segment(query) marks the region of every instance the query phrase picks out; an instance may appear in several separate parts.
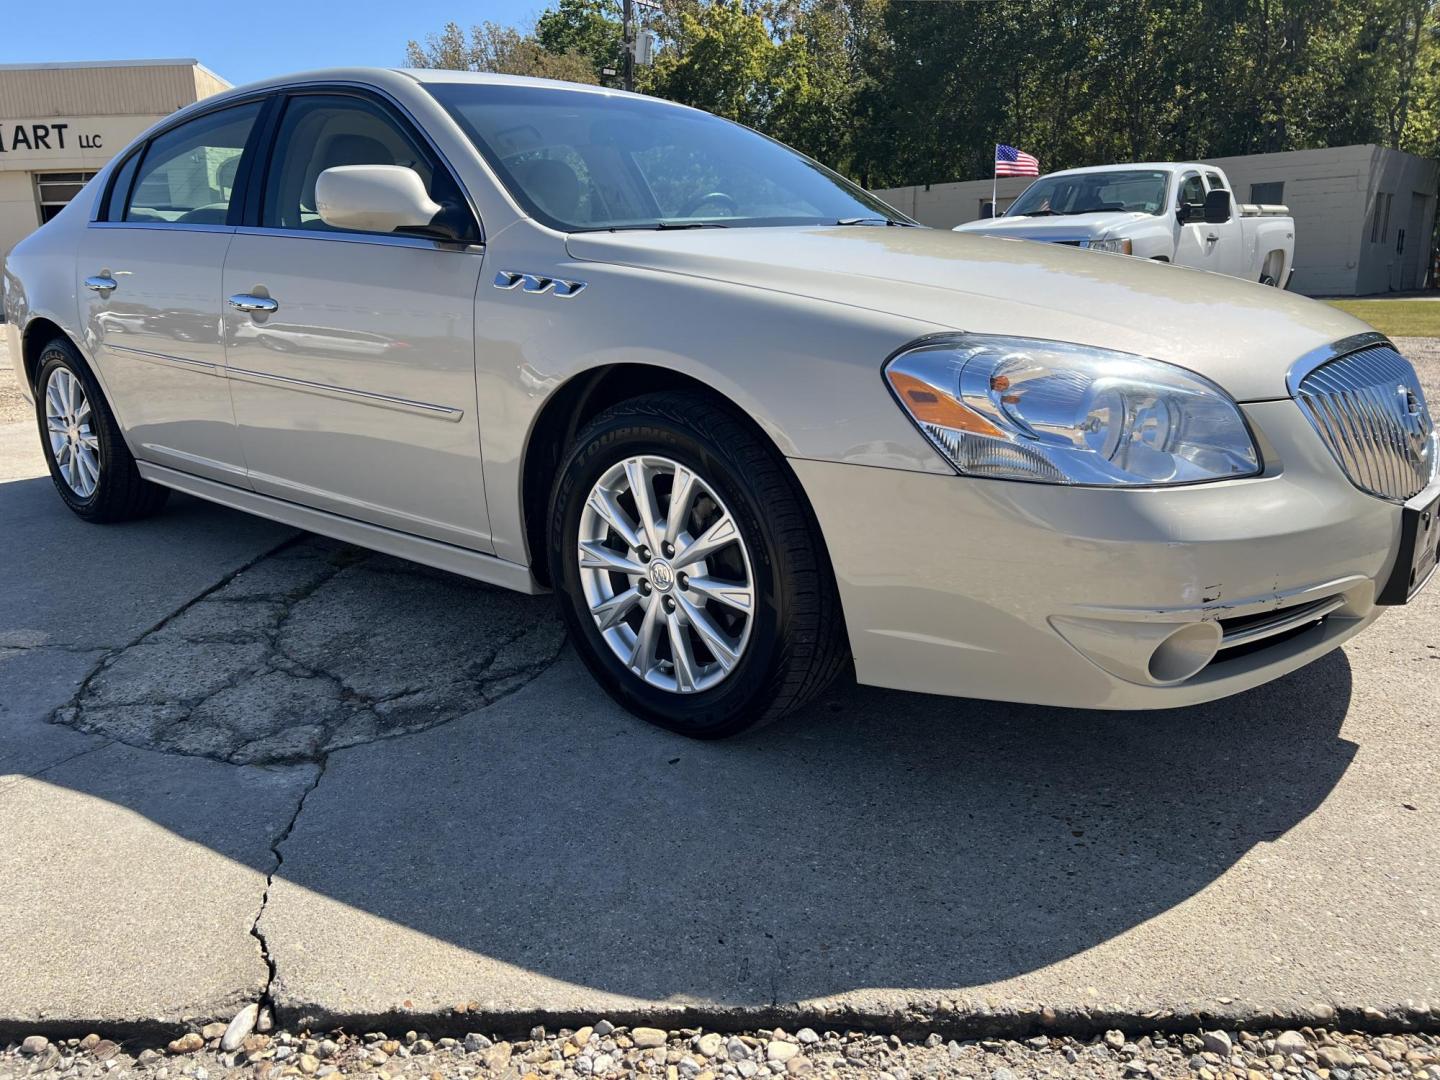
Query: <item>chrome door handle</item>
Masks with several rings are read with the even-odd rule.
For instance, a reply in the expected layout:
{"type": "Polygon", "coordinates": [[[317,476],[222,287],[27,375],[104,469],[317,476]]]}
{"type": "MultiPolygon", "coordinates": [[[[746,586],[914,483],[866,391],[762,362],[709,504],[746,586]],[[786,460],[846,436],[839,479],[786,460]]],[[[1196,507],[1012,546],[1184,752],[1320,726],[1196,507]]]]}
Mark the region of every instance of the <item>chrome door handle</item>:
{"type": "Polygon", "coordinates": [[[1213,243],[1219,240],[1219,235],[1212,233],[1206,236],[1206,241],[1213,243]]]}
{"type": "Polygon", "coordinates": [[[273,313],[278,310],[278,302],[271,298],[247,294],[239,294],[229,297],[228,302],[230,306],[244,312],[266,314],[273,313]]]}
{"type": "Polygon", "coordinates": [[[104,294],[111,292],[118,287],[118,282],[112,277],[105,275],[97,275],[85,278],[83,283],[86,288],[104,294]]]}

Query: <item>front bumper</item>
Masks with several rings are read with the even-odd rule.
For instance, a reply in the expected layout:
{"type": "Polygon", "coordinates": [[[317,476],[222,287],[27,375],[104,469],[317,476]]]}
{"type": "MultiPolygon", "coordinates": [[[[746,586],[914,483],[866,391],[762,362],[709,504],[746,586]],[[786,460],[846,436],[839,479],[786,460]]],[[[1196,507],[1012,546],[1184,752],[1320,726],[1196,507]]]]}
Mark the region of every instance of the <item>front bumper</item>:
{"type": "Polygon", "coordinates": [[[924,692],[1057,706],[1144,710],[1193,704],[1239,692],[1299,668],[1341,644],[1379,616],[1374,597],[1396,560],[1401,508],[1358,491],[1344,476],[1293,400],[1244,405],[1265,459],[1265,473],[1250,479],[1167,489],[1091,489],[943,476],[803,460],[792,462],[817,514],[837,576],[858,677],[864,683],[924,692]]]}

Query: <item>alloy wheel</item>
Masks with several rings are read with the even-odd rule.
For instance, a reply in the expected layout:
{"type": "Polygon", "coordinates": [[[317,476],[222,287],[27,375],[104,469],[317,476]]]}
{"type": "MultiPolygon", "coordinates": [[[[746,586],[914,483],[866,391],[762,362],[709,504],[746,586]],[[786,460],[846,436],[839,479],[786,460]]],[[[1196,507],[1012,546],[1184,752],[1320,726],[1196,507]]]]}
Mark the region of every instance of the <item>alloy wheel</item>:
{"type": "Polygon", "coordinates": [[[580,517],[578,540],[579,576],[592,619],[613,654],[634,674],[652,686],[682,695],[712,689],[733,672],[745,651],[752,629],[756,596],[750,556],[733,516],[707,481],[690,468],[665,457],[644,455],[627,458],[610,467],[592,487],[580,517]]]}
{"type": "Polygon", "coordinates": [[[46,429],[55,463],[66,485],[80,499],[89,499],[98,487],[101,472],[98,436],[94,428],[91,406],[80,379],[68,368],[58,367],[50,374],[45,391],[46,429]]]}

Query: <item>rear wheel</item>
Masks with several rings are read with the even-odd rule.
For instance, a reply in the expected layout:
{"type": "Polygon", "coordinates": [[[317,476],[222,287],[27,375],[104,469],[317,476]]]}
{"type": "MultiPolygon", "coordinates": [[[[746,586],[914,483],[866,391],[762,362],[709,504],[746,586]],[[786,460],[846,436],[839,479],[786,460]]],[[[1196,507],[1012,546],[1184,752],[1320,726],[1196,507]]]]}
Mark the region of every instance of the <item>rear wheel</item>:
{"type": "Polygon", "coordinates": [[[57,491],[70,509],[85,520],[98,523],[129,520],[153,514],[165,503],[169,490],[142,479],[93,374],[70,342],[58,337],[46,345],[41,353],[35,389],[37,419],[47,464],[57,491]]]}
{"type": "Polygon", "coordinates": [[[698,396],[668,392],[628,401],[601,414],[577,437],[559,473],[552,499],[550,538],[551,571],[565,619],[582,657],[603,686],[624,706],[654,723],[688,735],[710,739],[727,736],[778,719],[823,689],[846,662],[845,639],[833,580],[816,527],[793,478],[776,456],[732,412],[698,396]]]}

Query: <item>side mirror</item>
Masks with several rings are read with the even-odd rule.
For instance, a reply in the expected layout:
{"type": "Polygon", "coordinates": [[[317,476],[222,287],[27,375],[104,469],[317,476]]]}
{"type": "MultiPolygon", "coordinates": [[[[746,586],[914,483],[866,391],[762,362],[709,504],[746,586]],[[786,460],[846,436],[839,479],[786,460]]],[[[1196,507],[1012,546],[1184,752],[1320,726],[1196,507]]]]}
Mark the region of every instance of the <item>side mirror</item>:
{"type": "Polygon", "coordinates": [[[324,170],[317,179],[315,192],[316,208],[325,224],[341,229],[388,233],[401,229],[420,229],[429,227],[444,207],[431,199],[419,174],[412,169],[399,165],[340,165],[324,170]]]}
{"type": "Polygon", "coordinates": [[[1229,221],[1232,215],[1232,196],[1230,192],[1222,188],[1217,188],[1209,192],[1206,197],[1203,210],[1203,219],[1206,224],[1223,224],[1229,221]]]}

